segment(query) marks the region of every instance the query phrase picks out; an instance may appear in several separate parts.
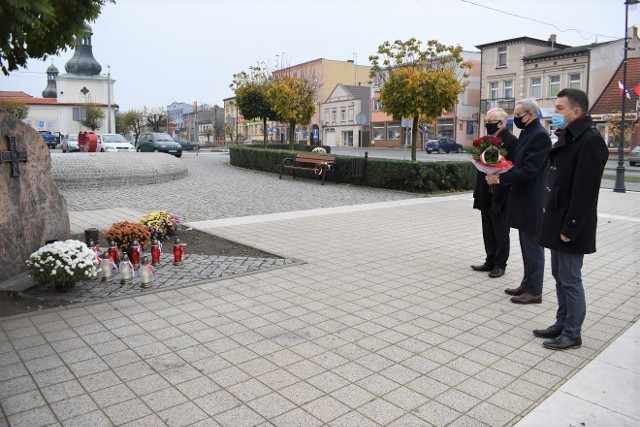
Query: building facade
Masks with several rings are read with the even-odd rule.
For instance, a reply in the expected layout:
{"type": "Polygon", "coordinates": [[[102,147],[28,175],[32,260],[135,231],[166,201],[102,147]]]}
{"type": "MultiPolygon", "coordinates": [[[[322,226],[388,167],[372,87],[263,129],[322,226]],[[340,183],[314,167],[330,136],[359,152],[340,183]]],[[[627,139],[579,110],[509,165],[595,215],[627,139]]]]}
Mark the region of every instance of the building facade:
{"type": "Polygon", "coordinates": [[[111,78],[110,69],[106,74],[102,73],[102,67],[94,57],[92,52],[91,37],[93,33],[91,27],[85,24],[86,33],[83,37],[77,40],[73,56],[65,65],[66,74],[59,74],[58,68],[53,65],[48,67],[46,86],[42,93],[42,97],[37,97],[21,92],[0,92],[0,99],[9,99],[13,101],[27,104],[29,111],[28,117],[23,121],[38,130],[46,130],[59,134],[77,133],[85,129],[80,122],[86,117],[86,108],[90,105],[97,106],[103,110],[105,117],[103,125],[95,132],[100,133],[115,133],[115,114],[118,109],[114,94],[114,88],[115,80],[111,78]]]}
{"type": "Polygon", "coordinates": [[[369,86],[359,86],[338,84],[334,89],[325,102],[320,104],[319,109],[322,134],[320,136],[319,129],[312,128],[312,132],[319,132],[315,135],[311,135],[312,140],[319,138],[325,146],[345,146],[368,147],[370,142],[370,121],[371,91],[369,86]]]}

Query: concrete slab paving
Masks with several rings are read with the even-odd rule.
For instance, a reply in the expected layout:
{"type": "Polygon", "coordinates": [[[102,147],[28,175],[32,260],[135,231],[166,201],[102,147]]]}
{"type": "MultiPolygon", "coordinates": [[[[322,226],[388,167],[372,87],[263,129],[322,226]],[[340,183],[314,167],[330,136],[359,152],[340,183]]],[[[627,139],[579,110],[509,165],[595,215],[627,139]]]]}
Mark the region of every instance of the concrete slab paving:
{"type": "Polygon", "coordinates": [[[303,261],[292,266],[121,299],[0,318],[0,406],[3,412],[0,425],[327,425],[331,426],[402,425],[472,426],[551,425],[637,425],[640,421],[633,402],[638,389],[637,356],[627,351],[637,347],[640,293],[637,257],[640,231],[640,194],[601,191],[597,254],[586,256],[583,275],[588,301],[582,348],[559,353],[544,348],[530,330],[550,324],[556,315],[554,282],[547,267],[542,304],[533,306],[512,305],[502,291],[521,279],[522,268],[517,235],[512,232],[512,253],[506,275],[495,280],[468,268],[483,256],[479,214],[471,209],[471,194],[360,204],[352,209],[341,206],[284,214],[277,212],[234,223],[225,218],[190,221],[189,225],[228,239],[303,261]],[[595,374],[613,380],[594,383],[595,374]],[[311,230],[317,238],[300,238],[311,230]]]}

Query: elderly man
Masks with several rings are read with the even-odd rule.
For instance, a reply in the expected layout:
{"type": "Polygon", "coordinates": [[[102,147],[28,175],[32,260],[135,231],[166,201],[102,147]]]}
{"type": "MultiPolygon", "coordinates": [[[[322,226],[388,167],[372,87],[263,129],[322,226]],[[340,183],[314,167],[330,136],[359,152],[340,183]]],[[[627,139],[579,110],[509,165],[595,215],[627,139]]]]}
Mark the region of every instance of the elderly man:
{"type": "MultiPolygon", "coordinates": [[[[510,228],[507,223],[506,214],[507,201],[510,188],[506,186],[499,186],[492,193],[485,179],[486,175],[482,172],[478,171],[473,195],[474,199],[473,208],[480,210],[481,215],[483,239],[486,255],[485,262],[480,265],[472,265],[471,268],[476,271],[488,271],[491,278],[501,277],[505,272],[510,250],[510,241],[509,234],[510,228]]],[[[508,115],[502,108],[494,108],[487,112],[485,120],[486,135],[502,138],[502,146],[506,151],[506,158],[513,162],[515,153],[515,146],[517,139],[506,126],[508,115]]]]}
{"type": "Polygon", "coordinates": [[[539,107],[534,99],[526,98],[515,103],[514,114],[514,124],[521,130],[516,147],[514,167],[503,175],[487,175],[488,184],[511,185],[511,194],[507,209],[507,221],[510,227],[518,229],[524,268],[524,276],[518,287],[505,289],[505,293],[512,296],[510,301],[519,304],[541,303],[545,260],[543,247],[539,245],[537,239],[542,217],[542,209],[548,174],[549,154],[551,147],[550,136],[538,119],[539,107]]]}
{"type": "Polygon", "coordinates": [[[584,254],[594,253],[596,249],[597,204],[601,179],[608,156],[608,150],[602,136],[587,113],[589,104],[586,93],[577,89],[563,89],[558,94],[552,119],[558,139],[550,153],[550,172],[547,195],[539,238],[540,245],[551,249],[552,274],[556,281],[558,307],[555,324],[544,330],[534,330],[533,335],[551,339],[542,343],[545,348],[561,350],[582,346],[581,329],[586,313],[586,300],[581,276],[584,254]]]}

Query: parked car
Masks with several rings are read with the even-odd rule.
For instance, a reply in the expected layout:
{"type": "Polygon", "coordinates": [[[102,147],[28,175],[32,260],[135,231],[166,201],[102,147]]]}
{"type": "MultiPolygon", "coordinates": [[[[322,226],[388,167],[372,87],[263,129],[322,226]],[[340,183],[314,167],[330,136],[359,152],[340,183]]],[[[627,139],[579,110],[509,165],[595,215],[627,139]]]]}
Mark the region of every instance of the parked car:
{"type": "Polygon", "coordinates": [[[631,166],[633,166],[640,165],[640,145],[638,145],[632,150],[631,151],[628,156],[629,164],[631,166]]]}
{"type": "Polygon", "coordinates": [[[118,134],[97,134],[97,151],[102,152],[123,152],[125,151],[134,152],[136,151],[135,147],[126,140],[122,135],[118,134]]]}
{"type": "Polygon", "coordinates": [[[78,139],[78,135],[76,134],[70,134],[63,138],[63,139],[61,143],[61,148],[63,153],[72,152],[78,152],[79,150],[78,139]]]}
{"type": "Polygon", "coordinates": [[[57,142],[57,140],[54,134],[49,131],[38,131],[38,132],[41,136],[47,145],[50,149],[56,148],[57,142]]]}
{"type": "Polygon", "coordinates": [[[461,153],[463,152],[463,146],[450,139],[446,138],[440,138],[436,140],[429,140],[426,145],[425,149],[428,154],[433,152],[444,153],[454,152],[461,153]]]}
{"type": "Polygon", "coordinates": [[[199,148],[197,143],[192,142],[184,139],[178,138],[174,140],[179,143],[182,147],[183,152],[184,151],[189,151],[196,150],[199,148]]]}
{"type": "Polygon", "coordinates": [[[175,142],[169,134],[165,133],[160,133],[152,132],[150,133],[145,133],[141,134],[138,140],[137,147],[137,152],[163,152],[171,154],[177,157],[182,157],[182,147],[179,143],[175,142]]]}

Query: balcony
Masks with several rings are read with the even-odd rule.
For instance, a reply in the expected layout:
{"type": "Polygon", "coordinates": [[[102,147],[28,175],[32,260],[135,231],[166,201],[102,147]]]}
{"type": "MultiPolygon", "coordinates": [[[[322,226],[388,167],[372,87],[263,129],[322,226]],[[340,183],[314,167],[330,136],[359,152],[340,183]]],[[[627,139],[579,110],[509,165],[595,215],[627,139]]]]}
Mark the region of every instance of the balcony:
{"type": "Polygon", "coordinates": [[[515,104],[515,98],[498,98],[496,99],[482,99],[480,104],[480,108],[481,114],[486,114],[487,111],[493,108],[501,108],[507,112],[512,112],[514,108],[515,104]]]}

